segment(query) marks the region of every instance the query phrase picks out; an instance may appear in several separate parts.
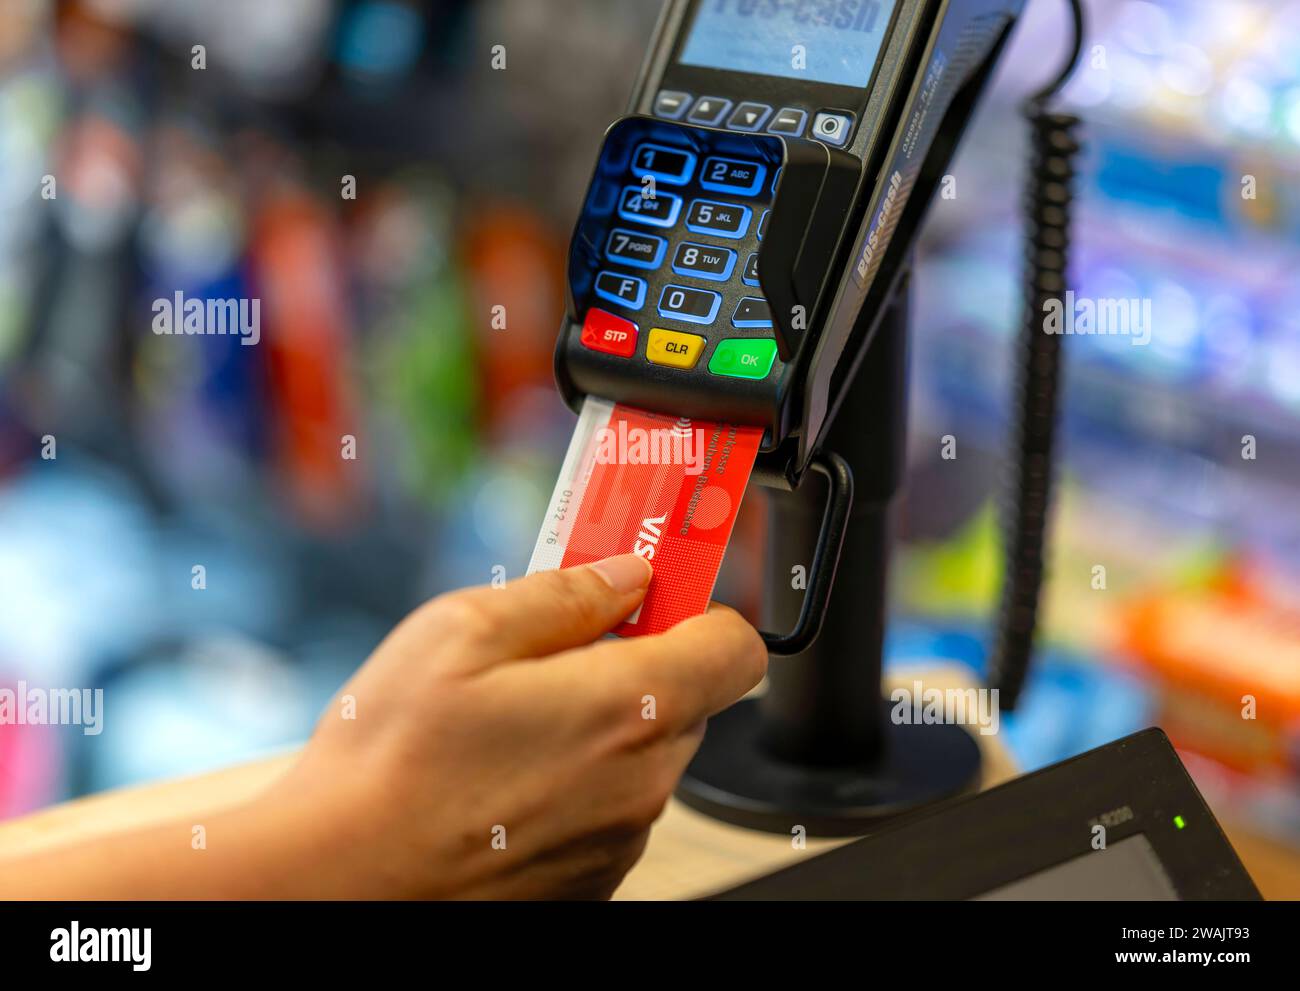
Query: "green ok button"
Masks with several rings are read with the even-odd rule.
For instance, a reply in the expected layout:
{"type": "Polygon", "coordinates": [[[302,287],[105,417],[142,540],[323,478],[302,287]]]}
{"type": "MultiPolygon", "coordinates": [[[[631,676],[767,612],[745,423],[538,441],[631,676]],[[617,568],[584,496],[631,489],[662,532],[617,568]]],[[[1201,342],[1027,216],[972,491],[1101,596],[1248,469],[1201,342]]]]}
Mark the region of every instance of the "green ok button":
{"type": "Polygon", "coordinates": [[[777,350],[776,341],[769,339],[729,339],[718,344],[708,366],[712,374],[731,377],[762,379],[768,374],[773,364],[777,350]]]}

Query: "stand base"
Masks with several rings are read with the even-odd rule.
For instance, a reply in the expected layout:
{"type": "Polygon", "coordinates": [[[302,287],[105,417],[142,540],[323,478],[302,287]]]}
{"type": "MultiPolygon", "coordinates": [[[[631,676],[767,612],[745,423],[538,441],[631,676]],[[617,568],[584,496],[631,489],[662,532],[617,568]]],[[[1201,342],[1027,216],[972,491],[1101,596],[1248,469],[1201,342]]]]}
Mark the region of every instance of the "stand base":
{"type": "Polygon", "coordinates": [[[804,826],[807,836],[849,836],[865,834],[890,817],[978,788],[981,756],[977,741],[959,725],[896,725],[886,715],[882,723],[887,742],[882,755],[870,764],[825,767],[789,763],[770,756],[759,742],[762,727],[756,699],[742,701],[710,719],[704,741],[678,787],[677,797],[690,807],[718,819],[744,827],[789,835],[795,826],[804,826]]]}

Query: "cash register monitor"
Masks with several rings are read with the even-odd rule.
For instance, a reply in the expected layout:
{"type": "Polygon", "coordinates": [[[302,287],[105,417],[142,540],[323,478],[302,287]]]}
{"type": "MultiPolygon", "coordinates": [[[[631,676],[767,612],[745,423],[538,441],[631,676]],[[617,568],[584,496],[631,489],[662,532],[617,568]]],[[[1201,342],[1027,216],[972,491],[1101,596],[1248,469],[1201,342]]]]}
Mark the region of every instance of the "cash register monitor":
{"type": "Polygon", "coordinates": [[[955,800],[904,818],[873,835],[719,895],[719,899],[925,899],[1022,900],[1254,900],[1261,896],[1162,731],[1154,727],[971,797],[955,800]]]}

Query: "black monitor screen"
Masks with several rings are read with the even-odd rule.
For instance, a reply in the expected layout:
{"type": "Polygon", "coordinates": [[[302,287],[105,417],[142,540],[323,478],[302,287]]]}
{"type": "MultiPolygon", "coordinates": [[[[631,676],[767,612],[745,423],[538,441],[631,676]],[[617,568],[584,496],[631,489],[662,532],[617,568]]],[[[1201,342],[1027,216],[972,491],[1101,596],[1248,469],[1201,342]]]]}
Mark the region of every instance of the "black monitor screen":
{"type": "Polygon", "coordinates": [[[1135,834],[1103,849],[1082,855],[977,896],[976,900],[1177,900],[1177,894],[1155,851],[1144,834],[1135,834]]]}

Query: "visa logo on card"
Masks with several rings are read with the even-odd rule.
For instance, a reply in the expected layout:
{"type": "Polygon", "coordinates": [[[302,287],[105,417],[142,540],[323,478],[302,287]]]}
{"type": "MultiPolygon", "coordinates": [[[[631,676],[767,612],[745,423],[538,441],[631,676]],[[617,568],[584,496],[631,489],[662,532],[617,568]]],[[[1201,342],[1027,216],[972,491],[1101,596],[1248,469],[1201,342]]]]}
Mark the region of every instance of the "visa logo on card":
{"type": "Polygon", "coordinates": [[[612,555],[634,553],[651,561],[656,571],[641,607],[614,631],[622,637],[658,633],[706,610],[762,438],[762,429],[666,416],[591,397],[584,404],[528,568],[529,573],[589,563],[612,555]]]}

